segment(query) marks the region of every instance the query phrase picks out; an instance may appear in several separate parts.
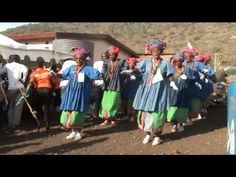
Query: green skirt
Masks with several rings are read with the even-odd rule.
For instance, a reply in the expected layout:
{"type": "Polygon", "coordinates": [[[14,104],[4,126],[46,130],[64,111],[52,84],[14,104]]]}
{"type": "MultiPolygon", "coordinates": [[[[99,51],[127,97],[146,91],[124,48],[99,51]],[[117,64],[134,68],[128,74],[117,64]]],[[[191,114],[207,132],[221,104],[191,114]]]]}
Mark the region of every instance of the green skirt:
{"type": "Polygon", "coordinates": [[[153,129],[157,129],[162,128],[166,120],[167,112],[155,112],[151,113],[150,117],[147,118],[147,115],[144,121],[141,120],[141,115],[142,111],[139,111],[138,114],[137,118],[137,122],[139,126],[144,127],[144,130],[148,131],[152,131],[153,129]],[[144,124],[146,125],[143,125],[144,124]]]}
{"type": "Polygon", "coordinates": [[[152,113],[153,121],[153,129],[157,129],[162,128],[164,124],[166,121],[167,112],[166,111],[164,112],[156,112],[152,113]]]}
{"type": "Polygon", "coordinates": [[[201,109],[203,108],[203,101],[201,99],[194,97],[193,97],[191,101],[191,107],[190,112],[193,113],[198,113],[200,110],[201,109]]]}
{"type": "Polygon", "coordinates": [[[188,108],[184,108],[171,106],[168,110],[167,115],[167,121],[170,122],[174,121],[181,122],[186,122],[188,117],[189,111],[189,109],[188,108]]]}
{"type": "Polygon", "coordinates": [[[63,111],[61,114],[60,119],[60,123],[66,127],[67,128],[81,128],[84,124],[86,118],[84,113],[83,113],[76,111],[63,111]]]}
{"type": "Polygon", "coordinates": [[[101,108],[99,113],[99,117],[106,119],[113,118],[115,117],[119,109],[120,99],[120,92],[114,91],[107,90],[109,91],[104,91],[103,97],[102,99],[101,108]]]}

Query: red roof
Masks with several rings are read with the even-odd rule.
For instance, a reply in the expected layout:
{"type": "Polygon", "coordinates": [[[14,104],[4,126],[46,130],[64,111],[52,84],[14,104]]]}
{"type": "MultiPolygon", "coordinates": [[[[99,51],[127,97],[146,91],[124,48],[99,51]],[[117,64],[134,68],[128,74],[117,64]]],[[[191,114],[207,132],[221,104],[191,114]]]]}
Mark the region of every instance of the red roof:
{"type": "Polygon", "coordinates": [[[46,32],[44,33],[33,33],[19,34],[9,35],[8,37],[12,38],[14,40],[25,40],[40,39],[46,39],[50,38],[54,39],[56,37],[56,33],[54,32],[46,32]]]}

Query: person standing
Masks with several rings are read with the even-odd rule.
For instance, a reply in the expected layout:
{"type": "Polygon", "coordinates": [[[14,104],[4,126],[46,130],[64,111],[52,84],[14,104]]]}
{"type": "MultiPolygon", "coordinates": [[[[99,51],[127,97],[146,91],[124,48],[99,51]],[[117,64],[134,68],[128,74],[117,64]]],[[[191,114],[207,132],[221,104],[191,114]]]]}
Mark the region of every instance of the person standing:
{"type": "Polygon", "coordinates": [[[53,88],[54,86],[53,81],[53,77],[50,71],[49,71],[43,68],[45,68],[45,62],[43,58],[42,57],[38,57],[37,60],[37,69],[31,73],[29,83],[27,87],[26,93],[33,87],[36,93],[35,94],[37,102],[36,109],[39,114],[39,117],[42,119],[45,126],[47,132],[50,128],[51,115],[51,111],[50,106],[52,101],[53,95],[53,88]]]}
{"type": "Polygon", "coordinates": [[[146,144],[150,142],[152,138],[151,136],[153,133],[153,140],[152,145],[159,145],[162,141],[160,137],[162,130],[164,124],[166,120],[167,111],[170,105],[170,91],[171,87],[177,89],[175,84],[172,80],[174,70],[170,63],[162,58],[161,59],[161,55],[166,47],[166,43],[161,40],[153,40],[148,44],[148,49],[151,53],[151,57],[148,57],[139,63],[137,67],[142,76],[141,84],[140,84],[134,99],[133,105],[134,109],[139,110],[138,118],[138,122],[139,126],[146,134],[142,144],[146,144]]]}
{"type": "Polygon", "coordinates": [[[202,89],[201,78],[199,73],[203,72],[206,67],[205,68],[204,64],[198,61],[196,61],[194,60],[200,57],[195,56],[199,53],[194,49],[190,49],[188,48],[183,50],[184,59],[183,66],[184,66],[190,69],[193,73],[195,78],[195,82],[192,82],[191,86],[190,84],[191,90],[191,105],[189,115],[189,119],[187,123],[189,125],[190,125],[194,122],[192,122],[192,118],[197,117],[200,111],[203,107],[203,102],[201,98],[202,93],[202,89]]]}
{"type": "Polygon", "coordinates": [[[124,96],[126,99],[127,100],[122,100],[127,102],[127,108],[126,106],[127,111],[127,115],[128,119],[130,122],[134,122],[137,112],[138,111],[134,110],[133,105],[134,98],[138,89],[140,82],[140,74],[138,70],[136,69],[137,59],[133,57],[129,57],[126,62],[127,62],[128,66],[127,70],[123,71],[122,73],[124,74],[125,80],[125,88],[123,92],[124,96]]]}
{"type": "Polygon", "coordinates": [[[173,80],[177,86],[178,90],[171,89],[171,105],[167,113],[167,118],[168,122],[172,122],[174,125],[172,129],[172,132],[180,132],[184,130],[183,123],[185,123],[187,120],[191,103],[190,84],[194,81],[194,77],[192,72],[188,67],[184,67],[182,64],[184,61],[184,57],[182,53],[178,53],[172,57],[172,61],[175,69],[173,80]]]}
{"type": "MultiPolygon", "coordinates": [[[[102,85],[103,87],[104,82],[101,78],[100,80],[96,80],[94,81],[94,85],[92,95],[92,97],[94,105],[93,112],[93,116],[94,118],[98,118],[99,116],[99,111],[101,107],[101,103],[103,94],[102,85]]],[[[107,64],[108,56],[107,51],[105,52],[103,52],[101,56],[101,60],[98,60],[94,62],[93,67],[96,69],[100,72],[102,72],[103,66],[106,62],[107,64]]]]}
{"type": "Polygon", "coordinates": [[[199,83],[203,86],[202,87],[200,94],[199,92],[199,97],[203,102],[203,106],[198,115],[198,119],[202,119],[206,118],[208,102],[208,99],[211,93],[212,94],[214,92],[214,88],[213,88],[215,80],[216,82],[216,77],[215,72],[213,68],[209,63],[211,60],[211,55],[207,53],[206,53],[196,58],[195,62],[196,61],[198,61],[204,64],[205,66],[204,70],[203,70],[200,72],[199,73],[201,79],[199,83]]]}
{"type": "Polygon", "coordinates": [[[7,92],[9,101],[8,108],[8,124],[9,128],[14,130],[15,129],[20,125],[21,117],[24,104],[24,101],[22,101],[18,102],[22,96],[21,91],[24,92],[25,87],[25,83],[28,72],[28,68],[24,65],[20,63],[20,59],[19,55],[11,55],[9,58],[10,62],[5,65],[0,72],[0,75],[7,73],[8,81],[9,85],[8,86],[8,90],[7,92]]]}
{"type": "Polygon", "coordinates": [[[90,55],[90,51],[80,46],[72,48],[73,53],[73,57],[76,61],[76,65],[71,66],[62,72],[62,77],[69,80],[68,84],[65,91],[60,108],[62,111],[60,119],[60,123],[67,128],[73,130],[65,139],[71,139],[78,140],[82,139],[82,133],[83,125],[85,121],[85,115],[88,110],[89,106],[91,89],[92,85],[92,80],[98,79],[100,76],[100,72],[92,67],[86,64],[86,58],[90,55]]]}
{"type": "Polygon", "coordinates": [[[102,87],[104,91],[100,111],[98,116],[105,120],[104,121],[101,125],[107,125],[111,123],[112,127],[113,126],[117,125],[114,119],[116,118],[118,112],[121,99],[121,92],[123,88],[123,80],[121,72],[126,69],[125,60],[119,59],[118,56],[120,50],[117,46],[112,46],[108,48],[108,52],[109,60],[104,64],[102,74],[103,72],[103,76],[104,82],[103,87],[102,87]]]}
{"type": "MultiPolygon", "coordinates": [[[[8,103],[7,96],[6,91],[7,93],[7,86],[5,81],[7,76],[6,74],[2,76],[0,76],[0,127],[2,127],[3,125],[4,129],[6,124],[7,126],[7,115],[6,110],[8,103]]],[[[2,55],[0,55],[0,72],[6,63],[2,55]]]]}

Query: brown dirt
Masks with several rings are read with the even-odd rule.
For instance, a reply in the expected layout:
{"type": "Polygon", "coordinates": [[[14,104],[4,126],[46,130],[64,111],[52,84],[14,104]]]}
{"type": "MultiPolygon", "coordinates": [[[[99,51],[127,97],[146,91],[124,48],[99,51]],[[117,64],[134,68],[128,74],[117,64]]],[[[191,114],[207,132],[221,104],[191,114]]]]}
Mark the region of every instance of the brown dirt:
{"type": "Polygon", "coordinates": [[[172,125],[166,123],[162,137],[165,142],[162,144],[156,146],[152,146],[151,143],[143,146],[142,142],[144,135],[142,131],[138,129],[136,123],[121,122],[115,127],[102,127],[99,125],[100,121],[90,121],[86,124],[85,133],[87,134],[86,138],[76,142],[72,140],[66,140],[65,137],[70,133],[59,129],[58,125],[53,126],[50,132],[46,132],[36,133],[33,127],[33,123],[27,120],[22,122],[22,131],[17,134],[12,134],[2,130],[0,132],[0,154],[17,154],[21,155],[26,154],[43,154],[58,155],[62,154],[75,155],[114,154],[121,155],[137,155],[135,154],[144,155],[148,154],[153,155],[167,155],[171,154],[174,155],[222,154],[226,154],[227,122],[227,110],[225,106],[219,106],[210,107],[208,113],[207,119],[201,120],[194,120],[194,125],[185,127],[185,132],[175,133],[171,132],[172,125]]]}

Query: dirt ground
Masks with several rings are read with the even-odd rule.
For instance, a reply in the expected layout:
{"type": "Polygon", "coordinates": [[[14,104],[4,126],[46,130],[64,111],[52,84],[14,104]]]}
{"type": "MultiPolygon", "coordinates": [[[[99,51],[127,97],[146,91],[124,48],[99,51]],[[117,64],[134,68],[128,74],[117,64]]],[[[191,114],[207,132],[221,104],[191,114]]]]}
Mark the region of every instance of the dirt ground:
{"type": "MultiPolygon", "coordinates": [[[[168,154],[177,155],[201,155],[226,154],[227,122],[227,107],[220,105],[209,108],[208,112],[207,119],[200,120],[194,119],[194,124],[186,127],[184,131],[179,133],[171,133],[172,124],[166,124],[161,138],[165,140],[164,143],[156,146],[152,146],[151,143],[143,146],[142,141],[144,137],[144,133],[137,128],[137,124],[123,121],[118,123],[117,127],[101,127],[99,124],[101,120],[88,120],[85,129],[86,137],[80,141],[66,140],[65,138],[69,133],[60,129],[58,124],[52,127],[52,129],[48,132],[43,131],[39,133],[35,133],[35,123],[31,120],[25,118],[22,122],[21,132],[17,133],[10,133],[5,130],[0,130],[0,154],[35,155],[45,154],[54,155],[58,155],[62,154],[67,155],[144,155],[170,155],[168,154]]],[[[58,116],[53,120],[57,121],[58,116]]]]}

